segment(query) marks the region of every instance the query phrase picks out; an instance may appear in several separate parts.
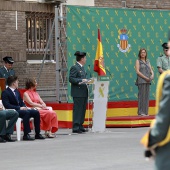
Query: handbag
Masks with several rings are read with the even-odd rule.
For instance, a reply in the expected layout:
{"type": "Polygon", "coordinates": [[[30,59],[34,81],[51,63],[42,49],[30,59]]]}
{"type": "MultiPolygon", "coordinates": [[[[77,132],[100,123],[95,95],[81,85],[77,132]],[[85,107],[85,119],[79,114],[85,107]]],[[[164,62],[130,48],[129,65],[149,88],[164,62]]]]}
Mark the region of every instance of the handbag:
{"type": "Polygon", "coordinates": [[[135,82],[135,85],[138,86],[138,76],[135,82]]]}

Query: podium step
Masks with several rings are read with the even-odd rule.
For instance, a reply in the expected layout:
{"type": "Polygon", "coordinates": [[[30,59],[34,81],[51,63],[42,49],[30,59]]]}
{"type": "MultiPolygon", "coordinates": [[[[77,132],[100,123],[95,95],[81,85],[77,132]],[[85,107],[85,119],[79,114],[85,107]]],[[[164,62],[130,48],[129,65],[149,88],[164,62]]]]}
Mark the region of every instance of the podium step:
{"type": "MultiPolygon", "coordinates": [[[[142,127],[149,127],[151,122],[155,117],[156,116],[123,116],[119,117],[110,117],[106,118],[106,128],[125,128],[142,127]]],[[[92,119],[87,119],[86,117],[84,125],[86,127],[92,126],[92,119]]]]}
{"type": "Polygon", "coordinates": [[[123,117],[113,117],[107,118],[106,123],[106,127],[149,127],[150,125],[150,124],[155,117],[156,116],[127,116],[123,117]]]}
{"type": "MultiPolygon", "coordinates": [[[[140,127],[146,127],[150,126],[150,124],[155,117],[155,101],[150,101],[149,114],[149,116],[137,116],[137,102],[135,101],[128,101],[124,102],[110,102],[108,103],[108,107],[106,115],[106,128],[119,127],[117,128],[125,127],[123,128],[140,127]]],[[[72,116],[73,104],[71,103],[64,103],[50,102],[46,102],[47,106],[50,106],[55,110],[58,117],[59,128],[72,128],[72,116]]],[[[92,104],[90,104],[86,111],[86,116],[84,124],[85,127],[92,127],[92,119],[93,115],[92,104]]]]}

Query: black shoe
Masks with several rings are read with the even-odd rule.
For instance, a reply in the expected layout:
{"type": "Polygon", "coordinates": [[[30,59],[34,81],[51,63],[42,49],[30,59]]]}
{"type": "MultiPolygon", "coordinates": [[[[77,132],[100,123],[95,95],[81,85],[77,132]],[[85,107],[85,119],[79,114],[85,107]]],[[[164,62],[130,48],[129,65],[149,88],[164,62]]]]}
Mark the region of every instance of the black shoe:
{"type": "Polygon", "coordinates": [[[46,139],[40,134],[36,135],[35,134],[35,139],[46,139]]]}
{"type": "Polygon", "coordinates": [[[72,133],[76,133],[81,134],[83,132],[80,130],[73,130],[72,133]]]}
{"type": "Polygon", "coordinates": [[[8,142],[14,142],[16,141],[12,139],[10,134],[8,134],[4,136],[4,139],[8,142]]]}
{"type": "Polygon", "coordinates": [[[0,143],[6,143],[6,141],[1,135],[0,138],[0,143]]]}
{"type": "Polygon", "coordinates": [[[88,132],[88,129],[79,129],[83,132],[88,132]]]}
{"type": "Polygon", "coordinates": [[[32,138],[29,134],[26,135],[24,135],[23,138],[24,141],[32,141],[36,139],[32,138]]]}

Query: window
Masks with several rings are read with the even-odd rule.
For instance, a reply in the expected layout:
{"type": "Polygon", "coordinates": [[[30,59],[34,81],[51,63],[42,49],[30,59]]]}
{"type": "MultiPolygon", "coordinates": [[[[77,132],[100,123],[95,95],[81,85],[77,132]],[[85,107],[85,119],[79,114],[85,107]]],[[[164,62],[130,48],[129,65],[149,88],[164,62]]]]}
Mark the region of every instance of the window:
{"type": "Polygon", "coordinates": [[[54,28],[52,31],[52,27],[54,20],[54,13],[40,13],[32,12],[30,13],[26,13],[26,41],[27,47],[26,51],[27,55],[27,60],[42,60],[45,53],[47,54],[45,59],[48,60],[54,60],[55,54],[55,33],[54,28]],[[49,39],[49,44],[47,49],[46,50],[46,46],[49,39]],[[51,37],[49,37],[49,36],[51,32],[51,37]]]}

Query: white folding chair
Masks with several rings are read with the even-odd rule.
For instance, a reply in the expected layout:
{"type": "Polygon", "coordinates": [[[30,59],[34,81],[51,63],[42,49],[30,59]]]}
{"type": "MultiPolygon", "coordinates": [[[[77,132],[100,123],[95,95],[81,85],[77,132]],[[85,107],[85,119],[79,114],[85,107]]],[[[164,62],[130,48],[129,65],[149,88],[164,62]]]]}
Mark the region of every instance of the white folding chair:
{"type": "MultiPolygon", "coordinates": [[[[16,123],[16,131],[17,137],[17,141],[20,141],[21,139],[21,125],[22,119],[20,118],[19,117],[16,123]]],[[[35,131],[34,122],[34,118],[30,118],[30,121],[32,122],[32,126],[33,132],[34,130],[35,131]]],[[[34,132],[34,133],[35,133],[35,132],[34,132]]]]}
{"type": "Polygon", "coordinates": [[[16,123],[16,131],[17,137],[17,141],[20,141],[21,137],[21,120],[23,119],[19,118],[18,119],[16,123]]]}

